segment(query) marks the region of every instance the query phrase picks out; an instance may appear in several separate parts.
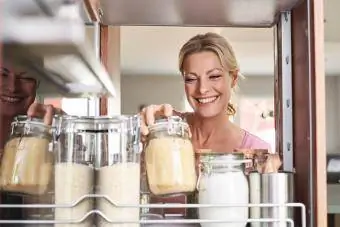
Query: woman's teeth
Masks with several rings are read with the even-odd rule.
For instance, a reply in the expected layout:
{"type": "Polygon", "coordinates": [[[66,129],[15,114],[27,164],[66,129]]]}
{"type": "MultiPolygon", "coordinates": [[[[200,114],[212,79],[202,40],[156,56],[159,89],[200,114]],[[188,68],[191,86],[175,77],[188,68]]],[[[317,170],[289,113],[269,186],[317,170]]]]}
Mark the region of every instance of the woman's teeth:
{"type": "Polygon", "coordinates": [[[214,101],[219,97],[217,96],[213,97],[205,98],[198,98],[197,100],[198,102],[203,104],[215,102],[214,101]]]}
{"type": "Polygon", "coordinates": [[[1,98],[3,101],[13,103],[18,102],[22,99],[18,98],[5,96],[1,96],[1,98]]]}

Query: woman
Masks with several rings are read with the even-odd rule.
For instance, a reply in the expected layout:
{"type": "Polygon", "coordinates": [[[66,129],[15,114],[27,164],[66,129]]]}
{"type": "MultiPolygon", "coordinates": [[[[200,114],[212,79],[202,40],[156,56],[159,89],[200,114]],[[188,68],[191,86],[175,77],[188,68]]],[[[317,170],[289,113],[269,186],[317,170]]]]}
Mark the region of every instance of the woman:
{"type": "MultiPolygon", "coordinates": [[[[148,106],[142,110],[141,114],[142,118],[142,136],[148,136],[148,126],[153,124],[156,117],[165,116],[178,115],[186,119],[190,126],[192,143],[196,152],[204,151],[221,152],[246,151],[250,149],[261,149],[270,150],[270,145],[258,137],[243,129],[230,121],[230,116],[234,115],[236,111],[230,100],[232,94],[237,85],[238,80],[240,76],[239,68],[234,51],[229,43],[220,35],[213,33],[208,33],[201,35],[196,35],[184,44],[179,53],[179,69],[182,75],[184,82],[184,86],[187,99],[194,112],[186,113],[182,113],[175,110],[168,104],[148,106]]],[[[268,158],[261,171],[275,171],[281,166],[280,158],[276,155],[268,158]]],[[[166,199],[157,199],[157,202],[167,202],[182,203],[186,201],[183,197],[177,197],[166,199]]],[[[165,213],[183,213],[183,210],[177,209],[175,210],[166,210],[165,213]]]]}
{"type": "MultiPolygon", "coordinates": [[[[30,73],[19,67],[15,67],[11,64],[5,61],[0,68],[0,129],[0,158],[2,155],[4,147],[10,135],[11,123],[16,116],[26,114],[32,117],[39,117],[44,118],[45,124],[51,125],[54,114],[62,113],[62,111],[51,106],[35,103],[34,102],[36,95],[36,91],[38,87],[38,81],[28,74],[30,73]]],[[[1,219],[23,219],[22,209],[13,209],[1,210],[0,208],[1,219]]],[[[22,204],[22,197],[13,195],[6,193],[1,193],[0,203],[13,204],[22,204]]],[[[0,163],[3,165],[7,163],[0,163]]]]}
{"type": "Polygon", "coordinates": [[[181,113],[175,110],[168,104],[148,106],[142,110],[143,124],[142,133],[145,137],[148,133],[148,126],[154,123],[155,117],[162,116],[179,115],[186,118],[190,126],[193,144],[196,150],[205,149],[209,149],[215,152],[230,152],[236,149],[270,149],[270,145],[261,139],[241,128],[230,121],[230,117],[236,113],[234,106],[230,103],[230,99],[240,77],[239,68],[234,52],[230,44],[220,35],[213,33],[209,33],[202,35],[198,35],[192,38],[181,48],[179,56],[179,69],[183,77],[186,96],[189,103],[195,112],[191,113],[181,113]]]}

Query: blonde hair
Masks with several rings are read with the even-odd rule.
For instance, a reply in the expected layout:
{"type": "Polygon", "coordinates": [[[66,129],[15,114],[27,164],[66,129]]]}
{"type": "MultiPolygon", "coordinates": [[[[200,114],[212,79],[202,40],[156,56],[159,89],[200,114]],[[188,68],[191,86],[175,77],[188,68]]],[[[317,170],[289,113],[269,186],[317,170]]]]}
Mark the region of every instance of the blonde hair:
{"type": "MultiPolygon", "coordinates": [[[[235,53],[230,43],[223,37],[215,33],[210,32],[205,34],[200,34],[193,37],[184,44],[180,50],[179,57],[179,69],[183,76],[184,73],[183,66],[184,62],[187,57],[192,54],[204,51],[210,51],[216,54],[220,60],[221,64],[229,73],[234,75],[236,74],[241,77],[243,76],[239,72],[239,67],[238,63],[236,59],[235,53]]],[[[236,109],[234,105],[229,101],[227,108],[227,115],[236,115],[236,109]]]]}

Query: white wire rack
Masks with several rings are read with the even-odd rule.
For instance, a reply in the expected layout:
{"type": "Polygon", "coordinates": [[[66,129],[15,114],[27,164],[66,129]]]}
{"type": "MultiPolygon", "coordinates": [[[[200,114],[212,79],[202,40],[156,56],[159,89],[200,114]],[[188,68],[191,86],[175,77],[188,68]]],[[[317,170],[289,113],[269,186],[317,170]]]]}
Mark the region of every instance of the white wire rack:
{"type": "MultiPolygon", "coordinates": [[[[243,207],[247,207],[272,208],[276,207],[291,208],[299,208],[301,211],[301,227],[306,227],[306,208],[304,204],[300,203],[272,204],[220,204],[155,204],[131,205],[115,204],[107,195],[90,194],[88,195],[84,195],[72,204],[25,204],[21,205],[7,204],[0,204],[0,209],[22,208],[27,209],[70,208],[74,208],[84,200],[98,198],[105,199],[114,206],[118,208],[158,208],[162,209],[167,208],[220,208],[243,207]]],[[[78,224],[83,222],[91,216],[94,215],[99,215],[107,222],[113,224],[188,224],[211,223],[241,223],[245,220],[224,220],[188,219],[171,219],[149,220],[123,221],[114,221],[109,219],[104,213],[97,209],[94,209],[87,212],[82,218],[70,220],[0,220],[0,224],[30,224],[34,225],[43,224],[78,224]]],[[[290,226],[296,226],[294,220],[290,218],[250,218],[246,221],[249,223],[267,223],[286,222],[290,226]]]]}

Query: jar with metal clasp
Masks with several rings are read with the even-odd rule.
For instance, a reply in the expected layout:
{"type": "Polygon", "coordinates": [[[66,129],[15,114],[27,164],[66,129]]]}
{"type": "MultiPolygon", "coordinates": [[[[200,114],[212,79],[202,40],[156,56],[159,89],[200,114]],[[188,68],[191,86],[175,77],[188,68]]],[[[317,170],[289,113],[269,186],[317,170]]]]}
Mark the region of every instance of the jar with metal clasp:
{"type": "MultiPolygon", "coordinates": [[[[114,222],[137,222],[140,220],[140,211],[139,207],[140,201],[140,172],[141,168],[140,163],[141,146],[140,139],[140,115],[120,115],[122,116],[102,117],[96,117],[97,137],[96,166],[96,194],[101,195],[105,195],[113,204],[103,197],[96,200],[97,208],[110,220],[114,222]],[[118,207],[125,204],[132,206],[128,208],[118,207]]],[[[110,223],[102,218],[98,218],[97,226],[120,226],[120,225],[110,223]]],[[[121,224],[121,226],[138,227],[141,225],[135,223],[121,224]]]]}
{"type": "Polygon", "coordinates": [[[200,154],[200,172],[197,184],[198,190],[198,204],[237,204],[245,206],[231,207],[205,208],[198,208],[198,215],[200,219],[215,220],[224,220],[235,221],[237,222],[221,223],[202,223],[201,227],[246,227],[248,216],[249,190],[248,181],[244,173],[245,168],[245,164],[252,160],[244,160],[244,153],[206,153],[200,154]]]}
{"type": "MultiPolygon", "coordinates": [[[[81,219],[94,209],[94,198],[88,196],[96,193],[96,209],[102,213],[106,217],[114,222],[127,221],[139,221],[140,177],[140,130],[140,121],[138,116],[118,116],[108,117],[104,116],[92,117],[78,117],[68,116],[61,119],[55,173],[55,204],[73,204],[83,198],[81,202],[69,208],[56,208],[55,213],[55,220],[59,220],[81,219]],[[125,208],[119,207],[120,203],[137,206],[130,208],[125,208]]],[[[97,226],[115,226],[100,217],[102,216],[97,214],[96,221],[89,217],[77,226],[92,227],[95,222],[97,226]]],[[[130,226],[136,226],[139,224],[133,224],[130,226]]]]}
{"type": "MultiPolygon", "coordinates": [[[[57,119],[57,125],[55,165],[55,186],[54,195],[55,199],[54,203],[58,205],[63,204],[69,205],[69,208],[55,208],[54,219],[58,221],[65,221],[75,219],[77,220],[82,218],[93,209],[94,202],[94,198],[83,198],[90,194],[94,194],[94,179],[95,175],[94,168],[95,146],[96,136],[94,132],[95,128],[94,119],[90,117],[71,116],[65,115],[57,119]]],[[[94,220],[90,217],[75,226],[91,227],[94,220]]]]}
{"type": "Polygon", "coordinates": [[[152,194],[158,196],[170,196],[189,193],[194,191],[197,179],[195,164],[195,157],[193,147],[189,137],[189,126],[185,120],[177,116],[170,117],[156,120],[152,126],[149,126],[149,133],[145,149],[145,159],[148,185],[152,194]]]}
{"type": "Polygon", "coordinates": [[[9,139],[5,146],[4,153],[1,162],[0,186],[3,191],[28,194],[31,195],[40,195],[46,192],[51,181],[51,177],[53,166],[53,153],[51,148],[52,134],[51,126],[45,125],[42,119],[34,118],[30,118],[26,116],[17,116],[11,124],[11,134],[9,139]]]}
{"type": "MultiPolygon", "coordinates": [[[[25,205],[40,204],[54,204],[54,168],[52,168],[51,179],[48,187],[46,191],[43,195],[23,195],[23,202],[25,205]]],[[[38,207],[33,208],[24,209],[24,215],[25,219],[30,220],[54,220],[54,208],[48,207],[44,208],[38,207]]],[[[53,165],[54,165],[54,159],[56,154],[56,150],[57,146],[56,145],[58,133],[57,131],[58,121],[61,115],[54,115],[52,123],[52,140],[49,147],[50,152],[53,165]]],[[[35,225],[38,227],[47,227],[49,224],[42,224],[40,225],[35,225]]]]}

